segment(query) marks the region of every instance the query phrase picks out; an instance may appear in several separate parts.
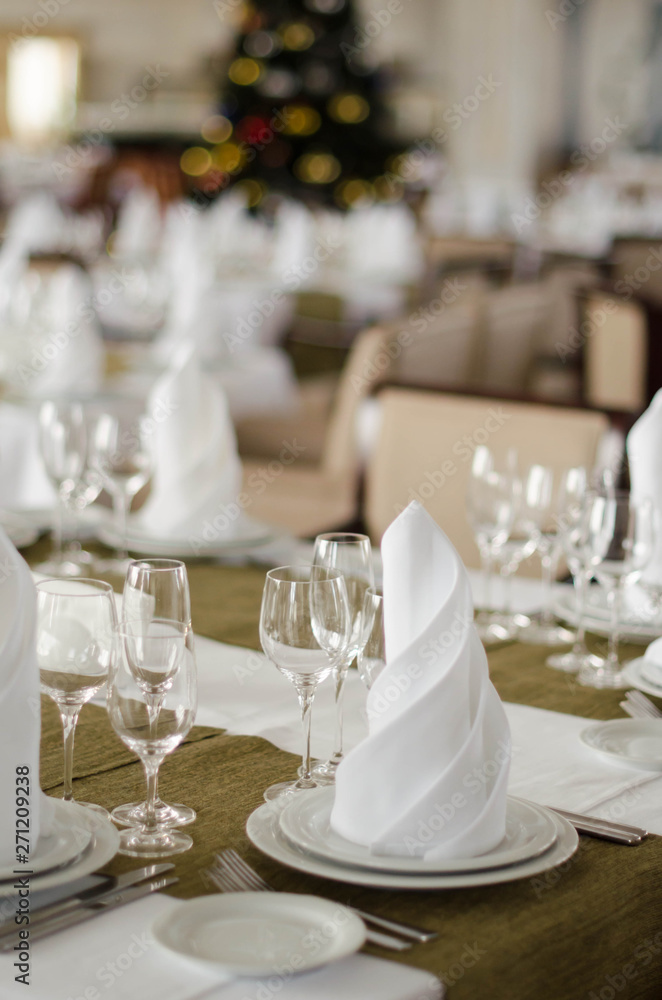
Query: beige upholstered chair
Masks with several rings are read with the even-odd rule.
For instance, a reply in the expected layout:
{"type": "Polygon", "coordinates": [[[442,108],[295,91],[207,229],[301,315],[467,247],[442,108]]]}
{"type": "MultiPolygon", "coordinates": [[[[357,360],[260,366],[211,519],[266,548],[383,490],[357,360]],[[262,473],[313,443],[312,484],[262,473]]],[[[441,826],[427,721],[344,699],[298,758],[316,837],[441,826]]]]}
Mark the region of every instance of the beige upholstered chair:
{"type": "Polygon", "coordinates": [[[525,390],[530,367],[535,354],[546,337],[546,330],[551,309],[549,290],[544,283],[535,283],[509,286],[490,292],[486,299],[484,313],[484,335],[482,384],[489,392],[521,392],[525,390]]]}
{"type": "Polygon", "coordinates": [[[638,412],[646,406],[647,361],[647,325],[645,311],[634,301],[625,301],[604,293],[595,292],[587,296],[583,319],[588,333],[584,343],[584,398],[590,405],[606,409],[638,412]]]}
{"type": "Polygon", "coordinates": [[[356,422],[359,405],[392,364],[386,348],[390,338],[388,333],[378,328],[363,331],[356,340],[340,378],[327,427],[320,462],[314,465],[305,465],[301,460],[305,455],[305,439],[295,433],[281,438],[272,460],[244,460],[244,496],[242,505],[248,514],[289,531],[299,537],[306,537],[344,525],[357,514],[360,463],[356,437],[356,422]],[[299,452],[299,456],[292,461],[292,454],[299,452]]]}
{"type": "Polygon", "coordinates": [[[466,302],[462,296],[457,304],[444,308],[437,317],[430,311],[429,318],[425,307],[417,311],[419,315],[414,326],[411,322],[406,325],[411,335],[394,366],[394,376],[404,383],[426,386],[465,386],[472,380],[479,329],[479,302],[474,296],[466,302]]]}
{"type": "Polygon", "coordinates": [[[379,543],[385,530],[398,513],[414,498],[419,499],[447,533],[468,566],[479,566],[478,552],[467,520],[465,500],[473,452],[477,445],[485,444],[500,455],[512,446],[518,450],[520,469],[535,463],[547,464],[556,470],[579,465],[593,467],[599,442],[608,425],[606,415],[596,412],[416,390],[386,388],[379,395],[382,411],[380,436],[367,468],[365,503],[365,520],[372,539],[379,543]]]}

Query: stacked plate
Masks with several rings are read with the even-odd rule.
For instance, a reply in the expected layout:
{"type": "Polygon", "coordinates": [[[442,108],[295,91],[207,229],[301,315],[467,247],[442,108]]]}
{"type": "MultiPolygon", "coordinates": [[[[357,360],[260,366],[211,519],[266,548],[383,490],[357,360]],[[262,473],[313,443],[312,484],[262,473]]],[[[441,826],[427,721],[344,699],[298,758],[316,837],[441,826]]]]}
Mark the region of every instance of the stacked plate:
{"type": "Polygon", "coordinates": [[[23,872],[30,872],[30,885],[32,892],[53,888],[74,881],[99,869],[114,857],[119,847],[119,833],[109,820],[82,806],[56,799],[54,803],[53,815],[46,831],[41,834],[27,864],[15,862],[0,867],[0,894],[11,895],[14,884],[23,872]]]}
{"type": "MultiPolygon", "coordinates": [[[[637,643],[648,643],[662,634],[662,614],[654,601],[641,587],[633,586],[626,590],[623,613],[619,625],[622,640],[637,643]]],[[[584,618],[584,624],[588,631],[601,636],[609,636],[611,630],[610,617],[606,593],[602,587],[592,587],[589,591],[584,618]]],[[[569,588],[560,588],[554,610],[558,616],[576,627],[579,623],[574,592],[569,588]]]]}
{"type": "Polygon", "coordinates": [[[622,671],[622,675],[630,684],[646,693],[655,697],[662,697],[662,665],[643,656],[632,660],[625,664],[622,671]]]}
{"type": "Polygon", "coordinates": [[[512,797],[507,800],[506,837],[494,850],[478,857],[430,861],[420,857],[374,855],[366,848],[344,839],[331,829],[330,818],[334,796],[334,787],[325,787],[300,794],[280,810],[275,803],[265,803],[248,818],[247,833],[253,844],[267,855],[288,866],[310,874],[365,886],[407,889],[434,889],[479,886],[511,881],[536,875],[567,860],[577,848],[578,836],[574,828],[564,819],[542,806],[512,797]]]}
{"type": "MultiPolygon", "coordinates": [[[[128,549],[139,555],[170,558],[210,558],[227,555],[267,544],[276,537],[276,532],[272,527],[242,514],[229,528],[227,532],[209,541],[202,538],[193,541],[189,536],[181,537],[171,536],[167,538],[151,534],[135,522],[130,523],[126,540],[128,549]]],[[[113,525],[108,522],[101,525],[97,532],[98,538],[105,544],[113,548],[122,547],[122,540],[113,525]]]]}

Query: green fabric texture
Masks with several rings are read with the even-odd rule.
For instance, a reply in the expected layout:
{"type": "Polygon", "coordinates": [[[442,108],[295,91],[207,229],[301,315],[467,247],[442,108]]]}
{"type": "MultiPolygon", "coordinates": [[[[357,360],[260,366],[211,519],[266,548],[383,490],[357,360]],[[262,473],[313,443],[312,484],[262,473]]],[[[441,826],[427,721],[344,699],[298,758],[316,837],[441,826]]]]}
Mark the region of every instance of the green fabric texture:
{"type": "MultiPolygon", "coordinates": [[[[166,801],[188,803],[198,811],[197,823],[187,828],[195,840],[192,851],[173,859],[181,882],[170,891],[177,897],[192,897],[215,890],[204,877],[216,851],[233,846],[278,889],[316,894],[436,930],[439,938],[398,955],[370,947],[367,951],[426,970],[447,982],[450,1000],[609,1000],[613,997],[662,997],[662,932],[662,884],[662,840],[654,836],[633,849],[581,836],[579,852],[568,863],[539,877],[491,887],[449,891],[411,892],[366,889],[306,876],[282,867],[254,850],[244,833],[247,816],[261,803],[264,787],[294,775],[297,759],[258,738],[226,735],[218,730],[198,727],[162,766],[160,792],[166,801]]],[[[502,699],[598,719],[623,717],[618,704],[622,694],[581,688],[574,679],[543,666],[548,649],[509,643],[489,652],[491,675],[502,699]]],[[[226,642],[258,649],[258,620],[264,568],[190,564],[189,569],[195,632],[226,642]]],[[[142,766],[113,733],[104,710],[87,705],[81,714],[76,740],[74,767],[76,796],[109,808],[144,796],[142,766]]],[[[41,785],[52,795],[62,794],[62,734],[54,704],[43,698],[41,785]]],[[[137,866],[135,859],[117,857],[105,870],[116,874],[137,866]]],[[[629,655],[640,655],[641,647],[632,647],[629,655]]]]}

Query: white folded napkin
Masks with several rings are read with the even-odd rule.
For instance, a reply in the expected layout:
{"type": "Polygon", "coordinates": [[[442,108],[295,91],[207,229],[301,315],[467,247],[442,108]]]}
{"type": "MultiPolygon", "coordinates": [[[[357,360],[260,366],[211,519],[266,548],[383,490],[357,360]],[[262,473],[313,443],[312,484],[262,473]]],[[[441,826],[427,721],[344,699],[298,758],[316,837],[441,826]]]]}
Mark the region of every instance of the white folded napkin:
{"type": "Polygon", "coordinates": [[[53,194],[45,190],[40,190],[21,199],[11,210],[5,228],[5,242],[8,247],[19,248],[26,253],[35,252],[52,252],[67,248],[67,219],[53,194]]]}
{"type": "Polygon", "coordinates": [[[44,314],[47,322],[34,332],[31,337],[33,344],[27,364],[18,366],[17,374],[26,395],[37,398],[71,394],[79,396],[96,392],[100,388],[104,374],[105,354],[93,302],[93,291],[89,276],[80,268],[74,265],[65,265],[58,268],[48,281],[44,314]]]}
{"type": "Polygon", "coordinates": [[[144,259],[157,251],[162,229],[160,201],[157,191],[153,187],[137,186],[129,191],[120,207],[114,241],[113,252],[120,257],[130,259],[144,259]]]}
{"type": "MultiPolygon", "coordinates": [[[[9,865],[17,861],[17,833],[26,833],[25,817],[27,808],[30,850],[34,851],[40,832],[48,829],[53,809],[52,801],[41,792],[39,780],[40,712],[39,675],[36,654],[36,594],[30,570],[0,527],[0,865],[9,865]],[[19,791],[29,798],[29,805],[16,801],[19,791]]],[[[20,861],[14,865],[19,870],[23,867],[20,861]]],[[[19,839],[18,848],[25,844],[19,839]]]]}
{"type": "Polygon", "coordinates": [[[36,410],[4,402],[0,404],[0,508],[14,511],[51,510],[56,502],[56,492],[46,474],[38,443],[38,418],[36,410]]]}
{"type": "Polygon", "coordinates": [[[626,446],[630,472],[631,490],[633,497],[638,500],[648,497],[652,499],[657,520],[657,532],[653,556],[640,577],[642,582],[658,586],[662,584],[662,388],[655,395],[649,407],[637,421],[627,435],[626,446]]]}
{"type": "Polygon", "coordinates": [[[506,797],[510,752],[510,733],[503,706],[490,680],[486,655],[473,623],[473,610],[468,575],[449,539],[420,504],[413,502],[388,528],[382,540],[385,639],[387,665],[370,690],[367,705],[370,735],[345,757],[338,769],[331,825],[341,835],[380,854],[396,854],[443,858],[475,856],[495,848],[505,835],[506,797]]]}
{"type": "Polygon", "coordinates": [[[147,409],[155,464],[150,495],[146,503],[132,519],[131,527],[156,537],[199,537],[206,523],[221,514],[230,532],[234,520],[226,515],[226,506],[234,503],[241,489],[241,465],[237,454],[235,436],[224,393],[202,370],[194,345],[186,343],[177,351],[170,368],[156,383],[151,391],[147,409]]]}
{"type": "Polygon", "coordinates": [[[354,209],[345,216],[346,258],[347,268],[350,274],[371,272],[387,274],[398,284],[417,280],[421,276],[424,266],[424,256],[419,232],[415,217],[407,205],[376,205],[354,209]]]}
{"type": "Polygon", "coordinates": [[[646,648],[641,669],[642,676],[654,684],[662,685],[662,637],[655,640],[646,648]]]}
{"type": "Polygon", "coordinates": [[[31,948],[32,955],[29,992],[22,983],[14,983],[13,954],[0,954],[0,977],[3,998],[22,997],[29,993],[30,1000],[72,1000],[83,997],[89,1000],[139,1000],[261,1000],[276,997],[280,1000],[336,1000],[341,996],[346,1000],[441,1000],[444,990],[438,978],[419,969],[365,955],[355,955],[306,974],[293,974],[287,970],[263,980],[248,978],[234,979],[194,961],[185,959],[155,942],[150,930],[156,919],[169,912],[175,914],[181,902],[168,896],[157,894],[97,917],[69,930],[35,943],[31,948]]]}

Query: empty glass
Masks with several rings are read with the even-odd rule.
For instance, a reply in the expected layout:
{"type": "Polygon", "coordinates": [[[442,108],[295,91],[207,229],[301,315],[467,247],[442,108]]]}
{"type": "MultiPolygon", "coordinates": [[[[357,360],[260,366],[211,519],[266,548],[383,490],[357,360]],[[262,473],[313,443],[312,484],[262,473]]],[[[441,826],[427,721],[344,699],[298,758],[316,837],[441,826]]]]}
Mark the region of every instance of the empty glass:
{"type": "Polygon", "coordinates": [[[621,625],[622,597],[626,583],[634,582],[650,560],[653,552],[655,536],[653,502],[647,498],[636,502],[628,492],[614,490],[606,495],[597,495],[591,500],[588,515],[588,545],[596,564],[595,575],[607,590],[610,619],[609,643],[607,657],[597,666],[585,661],[579,672],[579,682],[585,686],[601,688],[620,688],[628,683],[621,675],[618,653],[619,633],[621,625]]]}
{"type": "Polygon", "coordinates": [[[101,477],[101,483],[112,498],[119,542],[116,559],[104,565],[104,570],[110,572],[125,573],[129,562],[127,534],[128,515],[132,500],[149,479],[152,471],[152,456],[142,429],[133,422],[129,425],[118,416],[105,413],[98,418],[93,434],[91,450],[91,464],[101,477]]]}
{"type": "Polygon", "coordinates": [[[301,709],[304,738],[304,749],[299,781],[275,784],[265,791],[264,796],[268,802],[318,786],[311,773],[310,744],[310,726],[311,710],[317,685],[328,676],[343,661],[350,641],[352,625],[344,577],[339,570],[313,566],[309,567],[283,567],[267,572],[263,595],[260,619],[260,639],[265,654],[295,687],[301,709]]]}
{"type": "MultiPolygon", "coordinates": [[[[189,583],[185,564],[180,560],[158,558],[135,560],[130,563],[126,574],[122,602],[122,617],[125,621],[162,619],[180,622],[187,628],[186,643],[190,653],[194,657],[194,637],[191,621],[191,605],[189,583]]],[[[196,818],[196,811],[182,803],[168,804],[157,797],[155,808],[158,824],[164,826],[180,826],[192,823],[196,818]]],[[[112,812],[112,818],[119,825],[132,825],[146,821],[146,802],[133,802],[118,806],[112,812]]]]}
{"type": "Polygon", "coordinates": [[[178,621],[155,620],[122,622],[116,627],[112,664],[108,681],[108,711],[112,727],[127,747],[138,755],[143,765],[147,786],[147,796],[143,821],[122,831],[120,837],[120,853],[136,857],[165,857],[188,850],[193,844],[191,837],[174,828],[159,823],[156,810],[158,799],[158,772],[163,759],[179,745],[191,729],[197,708],[197,682],[194,656],[187,644],[187,627],[178,621]]]}
{"type": "Polygon", "coordinates": [[[367,535],[338,532],[318,535],[315,542],[313,564],[321,567],[338,569],[344,576],[351,620],[351,637],[344,656],[334,668],[336,715],[336,728],[333,754],[327,762],[317,762],[313,769],[315,780],[320,784],[331,784],[335,782],[336,769],[343,757],[343,694],[348,669],[361,648],[361,618],[364,596],[368,588],[374,585],[374,575],[370,540],[367,535]]]}
{"type": "Polygon", "coordinates": [[[384,635],[383,604],[383,596],[380,590],[374,588],[370,588],[365,592],[361,624],[361,647],[358,654],[357,663],[359,674],[368,691],[376,679],[386,666],[386,659],[384,635]]]}
{"type": "Polygon", "coordinates": [[[77,485],[82,479],[86,462],[87,435],[84,411],[80,402],[64,401],[47,401],[42,404],[39,414],[39,447],[46,472],[56,490],[58,500],[53,523],[54,554],[52,559],[35,568],[46,575],[65,576],[76,576],[81,574],[81,566],[75,558],[64,558],[64,539],[68,532],[68,522],[71,512],[71,504],[77,485]]]}
{"type": "Polygon", "coordinates": [[[512,454],[508,456],[502,469],[498,468],[494,455],[484,446],[479,446],[474,453],[467,495],[467,514],[480,554],[484,580],[483,609],[475,616],[475,623],[480,636],[483,640],[498,640],[510,637],[508,631],[492,619],[492,578],[494,561],[508,538],[515,520],[519,499],[519,481],[514,471],[512,454]]]}
{"type": "MultiPolygon", "coordinates": [[[[37,656],[40,672],[41,690],[54,700],[59,710],[64,734],[64,801],[73,801],[73,755],[75,731],[81,709],[100,689],[106,681],[109,672],[116,615],[113,591],[109,584],[100,581],[83,579],[74,580],[56,579],[37,582],[37,656]]],[[[78,803],[108,816],[107,812],[97,805],[78,803]]]]}

